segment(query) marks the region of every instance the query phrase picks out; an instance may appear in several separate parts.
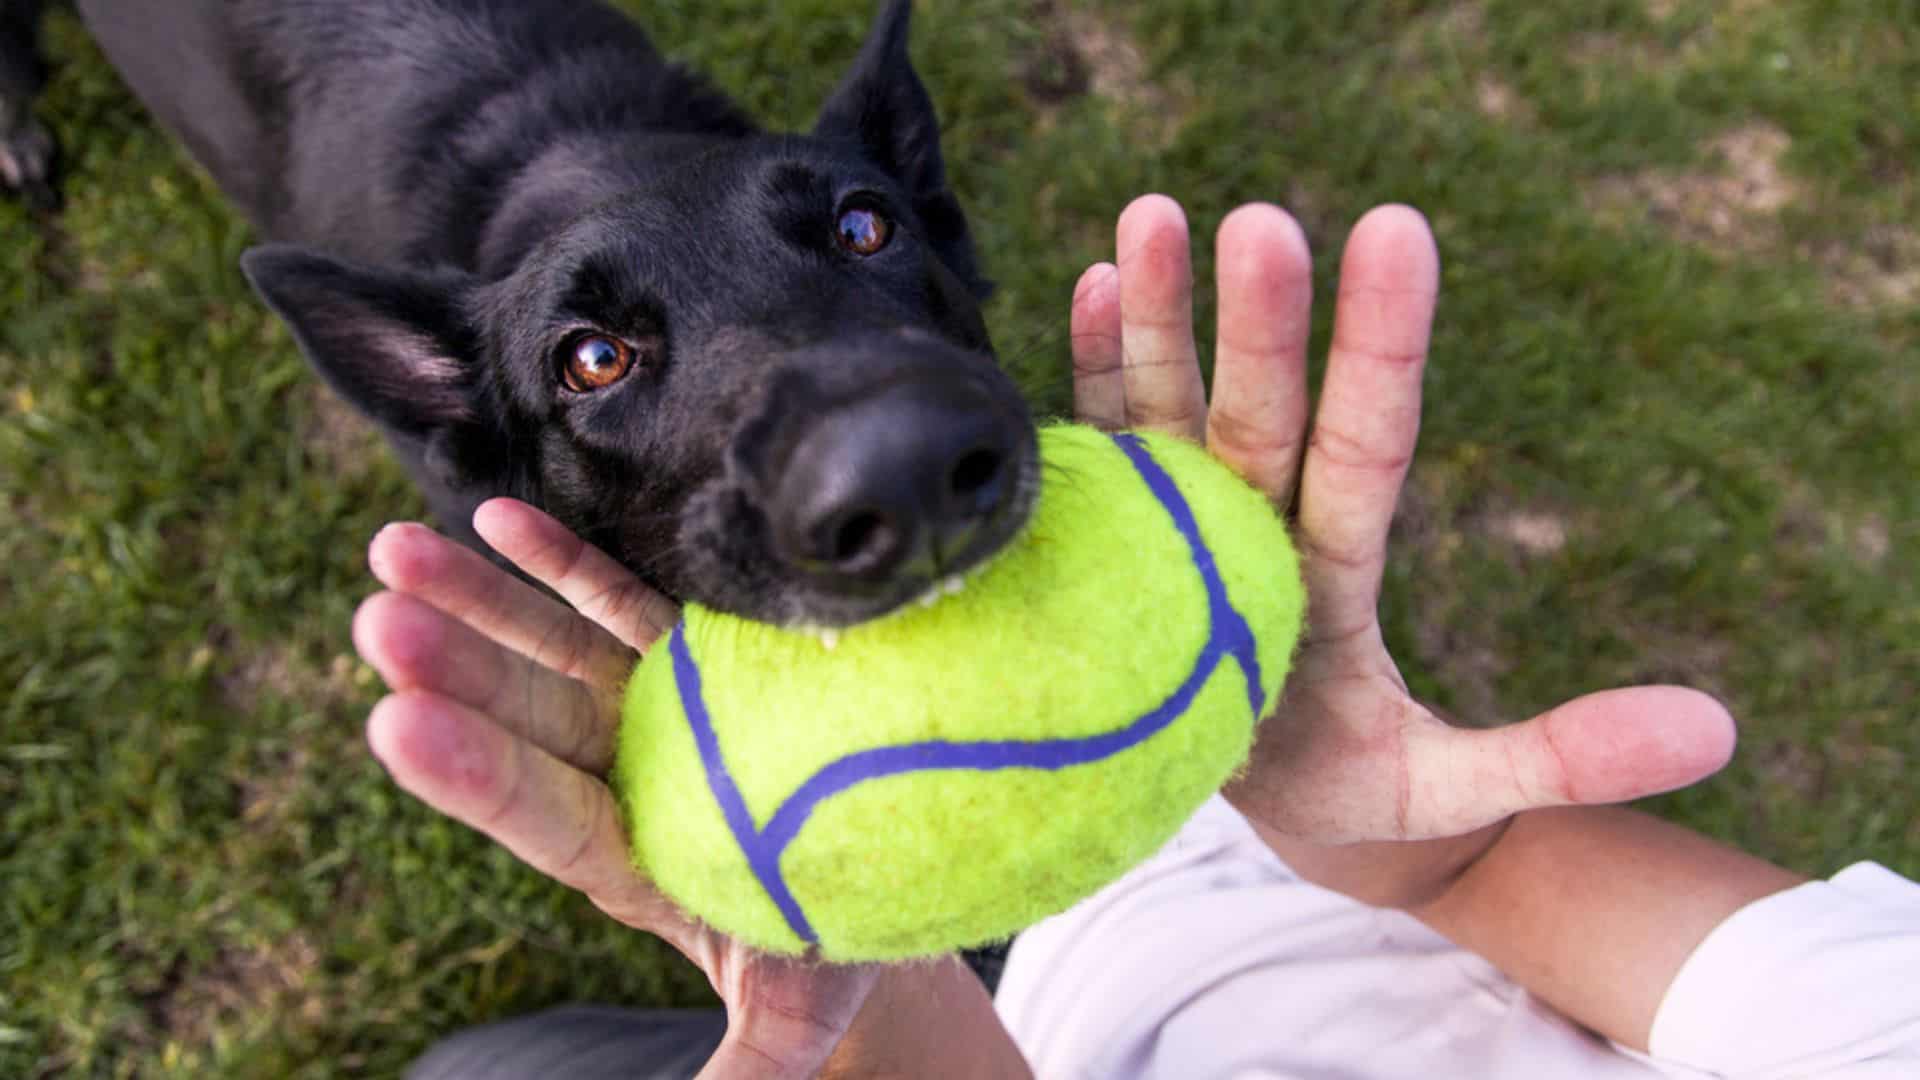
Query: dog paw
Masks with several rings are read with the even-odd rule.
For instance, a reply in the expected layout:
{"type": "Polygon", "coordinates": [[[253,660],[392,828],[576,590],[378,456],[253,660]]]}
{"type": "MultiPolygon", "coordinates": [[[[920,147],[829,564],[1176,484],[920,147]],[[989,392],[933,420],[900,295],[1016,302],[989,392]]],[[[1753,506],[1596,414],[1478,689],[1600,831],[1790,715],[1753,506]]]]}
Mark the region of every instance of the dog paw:
{"type": "Polygon", "coordinates": [[[58,194],[53,183],[56,144],[49,133],[30,115],[0,131],[0,190],[16,193],[29,205],[37,209],[50,210],[58,205],[58,194]]]}

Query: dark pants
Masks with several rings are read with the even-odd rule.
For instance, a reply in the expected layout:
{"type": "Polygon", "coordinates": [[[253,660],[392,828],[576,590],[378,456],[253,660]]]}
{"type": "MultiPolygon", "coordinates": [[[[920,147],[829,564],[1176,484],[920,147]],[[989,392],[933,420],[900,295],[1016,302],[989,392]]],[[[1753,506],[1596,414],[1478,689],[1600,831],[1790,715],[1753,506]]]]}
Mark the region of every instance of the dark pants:
{"type": "Polygon", "coordinates": [[[726,1028],[725,1015],[721,1010],[642,1010],[595,1006],[566,1006],[463,1031],[435,1045],[407,1071],[408,1080],[681,1080],[693,1077],[717,1049],[726,1028]]]}

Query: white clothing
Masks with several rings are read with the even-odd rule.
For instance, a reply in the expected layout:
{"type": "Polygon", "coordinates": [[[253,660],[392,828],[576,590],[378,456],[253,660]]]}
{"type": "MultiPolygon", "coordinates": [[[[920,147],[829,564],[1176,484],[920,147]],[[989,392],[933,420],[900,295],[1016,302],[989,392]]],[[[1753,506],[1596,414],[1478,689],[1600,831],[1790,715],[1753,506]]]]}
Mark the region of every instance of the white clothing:
{"type": "Polygon", "coordinates": [[[1714,930],[1687,960],[1663,1000],[1651,1032],[1651,1056],[1620,1048],[1570,1022],[1489,965],[1403,913],[1369,907],[1302,880],[1267,848],[1238,813],[1216,796],[1163,850],[1107,889],[1021,935],[1012,949],[995,1002],[1003,1021],[1042,1080],[1185,1080],[1275,1078],[1294,1080],[1502,1080],[1831,1077],[1920,1080],[1920,887],[1870,862],[1748,905],[1714,930]]]}

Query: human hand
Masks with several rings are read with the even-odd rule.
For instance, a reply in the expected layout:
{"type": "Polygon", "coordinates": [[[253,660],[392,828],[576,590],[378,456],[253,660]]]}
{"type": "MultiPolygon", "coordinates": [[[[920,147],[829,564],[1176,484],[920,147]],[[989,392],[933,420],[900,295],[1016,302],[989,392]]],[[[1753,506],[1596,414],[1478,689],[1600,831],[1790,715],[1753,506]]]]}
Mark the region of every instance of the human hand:
{"type": "Polygon", "coordinates": [[[1424,218],[1404,206],[1376,208],[1355,227],[1344,254],[1332,344],[1316,416],[1310,429],[1306,366],[1311,307],[1311,263],[1305,237],[1291,217],[1271,205],[1242,206],[1222,223],[1217,238],[1218,335],[1211,408],[1198,370],[1191,314],[1192,281],[1186,222],[1176,202],[1147,195],[1126,208],[1117,230],[1118,265],[1098,264],[1084,273],[1075,292],[1072,329],[1077,413],[1104,427],[1152,427],[1203,443],[1291,514],[1309,594],[1309,620],[1280,704],[1261,726],[1250,767],[1225,793],[1281,855],[1307,876],[1376,903],[1411,905],[1428,897],[1497,837],[1499,823],[1526,808],[1623,801],[1686,785],[1719,769],[1730,755],[1735,735],[1726,710],[1704,694],[1671,686],[1619,689],[1578,697],[1524,723],[1486,730],[1455,728],[1413,699],[1384,644],[1377,613],[1389,528],[1417,435],[1422,375],[1438,288],[1438,258],[1424,218]],[[1434,844],[1377,846],[1367,841],[1443,840],[1434,844]]]}
{"type": "Polygon", "coordinates": [[[614,919],[663,938],[703,970],[728,1009],[728,1033],[702,1077],[814,1077],[851,1027],[881,974],[875,966],[835,966],[755,952],[684,915],[634,870],[614,797],[602,779],[612,762],[622,686],[640,653],[678,619],[673,605],[553,519],[525,504],[503,499],[482,505],[473,524],[486,543],[567,600],[570,609],[421,525],[393,524],[374,537],[368,556],[374,574],[389,589],[364,601],[353,622],[356,647],[393,690],[375,706],[368,723],[369,744],[397,783],[429,805],[493,838],[533,868],[577,890],[614,919]]]}

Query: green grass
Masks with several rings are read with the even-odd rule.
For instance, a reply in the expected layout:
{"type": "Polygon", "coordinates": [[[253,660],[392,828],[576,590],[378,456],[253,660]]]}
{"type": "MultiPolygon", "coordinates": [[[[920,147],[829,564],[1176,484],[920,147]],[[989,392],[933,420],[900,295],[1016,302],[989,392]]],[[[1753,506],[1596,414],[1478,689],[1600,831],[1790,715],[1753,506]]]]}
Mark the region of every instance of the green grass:
{"type": "MultiPolygon", "coordinates": [[[[1065,403],[1064,307],[1074,276],[1107,251],[1111,219],[1129,195],[1160,188],[1184,199],[1203,238],[1235,203],[1265,197],[1297,207],[1315,242],[1325,296],[1346,226],[1373,202],[1409,200],[1433,216],[1446,265],[1425,432],[1385,600],[1389,636],[1419,692],[1476,723],[1519,718],[1574,693],[1631,681],[1677,679],[1719,692],[1744,720],[1744,748],[1724,776],[1658,804],[1673,817],[1815,874],[1867,857],[1920,875],[1919,587],[1915,580],[1920,238],[1920,3],[1909,1],[1270,4],[1241,0],[1100,3],[1064,20],[1046,3],[980,0],[924,9],[915,52],[948,124],[951,166],[1001,290],[990,315],[1003,350],[1043,408],[1065,403]],[[1729,132],[1755,133],[1783,198],[1760,206],[1712,148],[1729,132]],[[1065,60],[1060,40],[1078,40],[1092,72],[1065,60]]],[[[49,26],[58,75],[43,110],[69,149],[68,209],[51,223],[0,206],[0,687],[0,1075],[390,1075],[438,1033],[562,1000],[692,1004],[711,1000],[697,973],[393,790],[362,747],[358,724],[379,690],[346,638],[349,612],[370,587],[361,552],[379,524],[420,510],[394,464],[320,397],[283,331],[251,297],[234,265],[248,231],[129,98],[69,15],[49,26]]],[[[868,0],[643,5],[659,42],[706,68],[773,123],[802,124],[856,49],[868,0]]]]}

